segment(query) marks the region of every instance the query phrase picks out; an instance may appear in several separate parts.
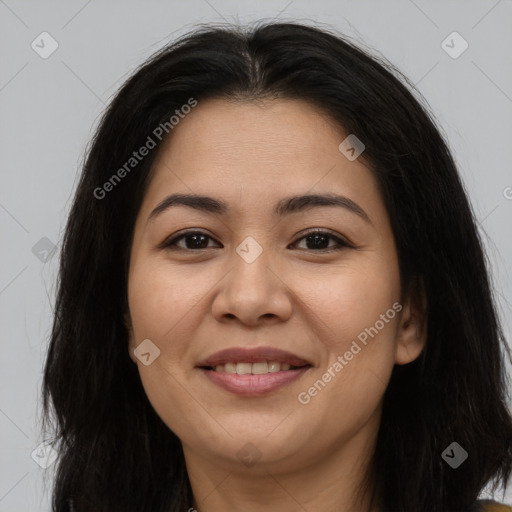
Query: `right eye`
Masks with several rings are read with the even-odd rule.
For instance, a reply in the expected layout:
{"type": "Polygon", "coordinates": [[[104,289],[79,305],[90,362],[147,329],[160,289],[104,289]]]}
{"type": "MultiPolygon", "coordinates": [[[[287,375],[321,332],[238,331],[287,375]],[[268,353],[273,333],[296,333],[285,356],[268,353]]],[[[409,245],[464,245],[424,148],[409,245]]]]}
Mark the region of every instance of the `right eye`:
{"type": "Polygon", "coordinates": [[[208,249],[208,239],[214,240],[212,237],[205,233],[200,231],[187,231],[169,240],[164,241],[158,248],[167,249],[176,248],[184,250],[201,250],[208,249]],[[185,247],[177,245],[183,240],[185,240],[185,247]],[[187,240],[191,240],[190,244],[187,243],[187,240]],[[193,247],[187,247],[187,245],[191,245],[193,247]]]}

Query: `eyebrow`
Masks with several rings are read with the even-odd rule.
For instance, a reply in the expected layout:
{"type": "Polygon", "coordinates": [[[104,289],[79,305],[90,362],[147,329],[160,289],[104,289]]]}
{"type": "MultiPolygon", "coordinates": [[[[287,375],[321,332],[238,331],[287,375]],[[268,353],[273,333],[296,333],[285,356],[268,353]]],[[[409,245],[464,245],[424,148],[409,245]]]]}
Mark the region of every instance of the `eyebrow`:
{"type": "MultiPolygon", "coordinates": [[[[313,208],[324,207],[334,207],[343,208],[357,215],[370,224],[372,223],[369,217],[363,209],[356,203],[347,197],[335,194],[309,194],[305,195],[294,196],[282,199],[276,204],[273,211],[274,215],[282,217],[291,214],[305,211],[313,208]]],[[[192,194],[173,194],[168,196],[158,204],[156,208],[151,212],[148,218],[148,222],[153,220],[165,211],[172,207],[179,206],[183,206],[204,212],[213,214],[224,215],[229,212],[229,205],[224,201],[207,196],[192,194]]]]}

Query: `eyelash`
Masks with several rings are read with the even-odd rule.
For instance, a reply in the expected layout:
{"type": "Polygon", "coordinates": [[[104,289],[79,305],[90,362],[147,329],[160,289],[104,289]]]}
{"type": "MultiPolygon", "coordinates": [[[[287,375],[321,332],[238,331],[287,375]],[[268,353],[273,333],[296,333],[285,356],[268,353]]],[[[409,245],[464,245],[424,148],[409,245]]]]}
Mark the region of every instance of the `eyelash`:
{"type": "MultiPolygon", "coordinates": [[[[330,249],[322,249],[316,250],[310,249],[308,251],[324,253],[329,253],[335,251],[339,251],[345,248],[354,248],[349,243],[334,235],[328,231],[316,229],[306,233],[295,241],[294,244],[310,236],[319,235],[324,236],[333,240],[338,244],[338,246],[330,249]]],[[[189,236],[196,235],[201,235],[214,240],[211,236],[206,233],[201,231],[192,230],[183,233],[172,239],[164,242],[158,247],[162,249],[169,249],[174,246],[181,250],[197,252],[206,250],[210,248],[194,249],[183,248],[176,246],[176,243],[189,236]]]]}

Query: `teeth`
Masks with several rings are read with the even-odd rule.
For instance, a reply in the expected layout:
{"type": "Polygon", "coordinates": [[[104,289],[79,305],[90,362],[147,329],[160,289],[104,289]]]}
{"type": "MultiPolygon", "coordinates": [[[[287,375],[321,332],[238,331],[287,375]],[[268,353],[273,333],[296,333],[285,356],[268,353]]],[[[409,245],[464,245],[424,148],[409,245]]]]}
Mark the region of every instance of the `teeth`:
{"type": "MultiPolygon", "coordinates": [[[[227,373],[233,373],[231,374],[237,373],[237,367],[236,363],[226,363],[224,366],[224,371],[227,373]]],[[[218,371],[222,371],[222,365],[220,365],[216,367],[217,372],[218,371]]]]}
{"type": "Polygon", "coordinates": [[[271,374],[272,373],[280,371],[281,367],[281,364],[277,362],[269,362],[268,365],[268,370],[271,374]]]}
{"type": "Polygon", "coordinates": [[[236,366],[236,370],[237,374],[242,375],[248,374],[252,373],[252,364],[250,363],[237,363],[236,366]]]}
{"type": "Polygon", "coordinates": [[[252,365],[251,372],[253,374],[264,374],[268,373],[268,364],[265,360],[264,362],[253,363],[252,365]]]}
{"type": "Polygon", "coordinates": [[[290,370],[290,364],[286,363],[281,363],[274,361],[260,361],[262,362],[250,363],[239,362],[237,363],[227,363],[224,365],[218,365],[215,367],[215,371],[241,375],[252,374],[259,375],[269,373],[277,373],[275,372],[290,370]]]}

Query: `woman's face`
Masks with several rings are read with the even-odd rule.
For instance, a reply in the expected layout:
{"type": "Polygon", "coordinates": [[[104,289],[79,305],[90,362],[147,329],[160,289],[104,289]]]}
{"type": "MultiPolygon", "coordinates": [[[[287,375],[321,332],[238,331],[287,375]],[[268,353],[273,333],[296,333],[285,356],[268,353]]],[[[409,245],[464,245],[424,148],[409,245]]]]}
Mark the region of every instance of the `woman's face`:
{"type": "Polygon", "coordinates": [[[199,101],[198,105],[174,127],[154,163],[154,173],[136,221],[129,273],[130,355],[138,367],[147,397],[160,417],[182,441],[186,457],[216,462],[216,466],[248,468],[259,463],[276,471],[296,470],[356,445],[366,446],[377,434],[382,399],[395,363],[404,364],[418,357],[424,341],[417,332],[412,305],[400,303],[400,282],[397,255],[389,219],[374,177],[361,160],[338,148],[347,135],[312,106],[297,100],[270,100],[263,103],[219,100],[199,101]],[[154,210],[173,194],[209,196],[194,207],[175,202],[154,210]],[[319,197],[301,201],[300,196],[339,196],[337,204],[326,205],[319,197]]]}

